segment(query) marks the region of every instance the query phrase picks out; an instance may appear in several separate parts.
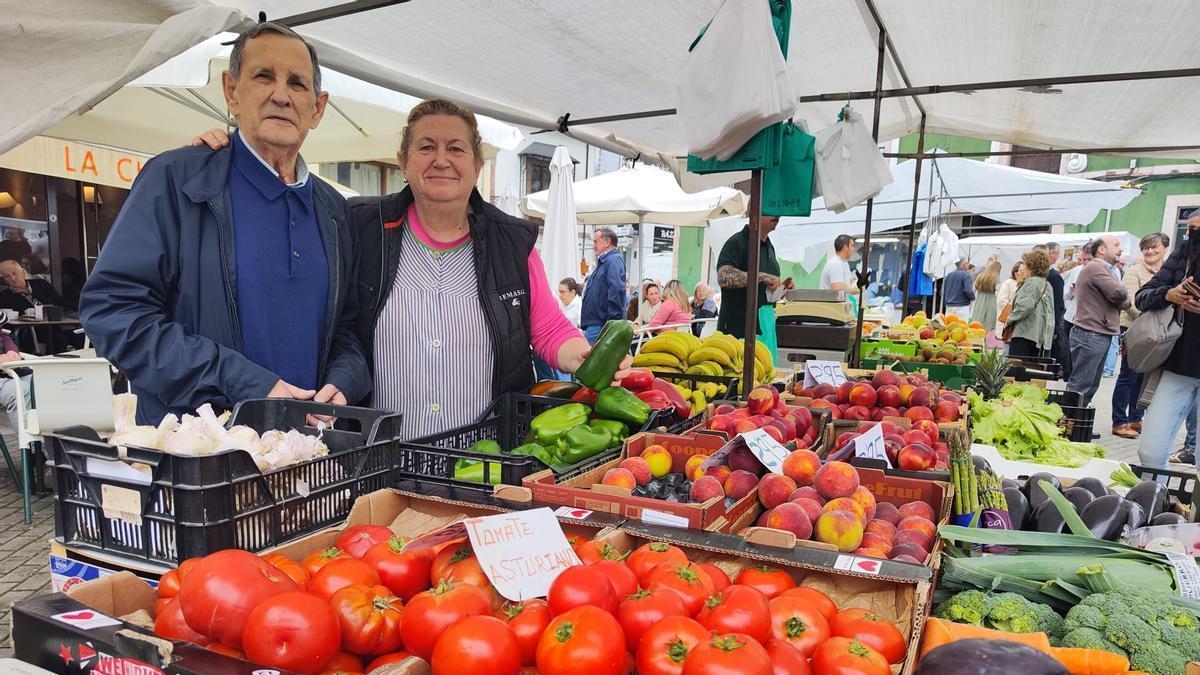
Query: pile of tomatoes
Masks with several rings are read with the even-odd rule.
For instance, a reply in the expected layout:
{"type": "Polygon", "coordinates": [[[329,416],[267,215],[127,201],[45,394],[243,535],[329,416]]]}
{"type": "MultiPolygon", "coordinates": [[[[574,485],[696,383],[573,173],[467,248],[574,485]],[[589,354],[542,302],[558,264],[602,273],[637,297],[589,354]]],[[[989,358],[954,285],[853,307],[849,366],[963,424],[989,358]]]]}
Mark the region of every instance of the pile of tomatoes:
{"type": "Polygon", "coordinates": [[[626,556],[600,540],[572,542],[583,564],[566,569],[554,580],[547,597],[516,603],[504,601],[492,587],[466,539],[410,551],[387,527],[355,526],[344,531],[330,547],[297,562],[276,554],[261,557],[233,549],[186,561],[160,580],[154,632],[161,636],[190,642],[261,665],[308,673],[363,673],[416,655],[430,663],[434,675],[565,675],[569,673],[663,675],[884,675],[906,655],[903,634],[889,621],[860,608],[840,610],[824,592],[797,584],[787,571],[760,566],[745,567],[732,578],[715,565],[691,561],[682,549],[662,542],[646,543],[626,556]]]}

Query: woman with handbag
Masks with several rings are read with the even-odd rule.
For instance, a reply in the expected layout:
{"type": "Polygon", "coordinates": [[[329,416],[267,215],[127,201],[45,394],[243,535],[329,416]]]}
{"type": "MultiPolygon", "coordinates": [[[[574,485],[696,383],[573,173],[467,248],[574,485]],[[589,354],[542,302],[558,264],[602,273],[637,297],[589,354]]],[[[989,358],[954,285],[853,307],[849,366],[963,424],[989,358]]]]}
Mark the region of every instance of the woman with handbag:
{"type": "Polygon", "coordinates": [[[1009,355],[1014,357],[1029,356],[1041,356],[1050,349],[1053,341],[1055,319],[1053,304],[1053,294],[1047,278],[1050,265],[1046,253],[1040,250],[1034,250],[1023,255],[1023,263],[1028,276],[1017,290],[1013,298],[1012,307],[1003,330],[1003,335],[1009,343],[1009,355]]]}
{"type": "Polygon", "coordinates": [[[1012,308],[1012,301],[1026,274],[1023,262],[1018,261],[1011,269],[1010,276],[998,285],[996,291],[996,305],[998,309],[998,314],[996,319],[993,337],[997,342],[994,346],[999,347],[1004,345],[1006,341],[1002,336],[1005,330],[1005,325],[1009,318],[1012,308]]]}
{"type": "MultiPolygon", "coordinates": [[[[1193,276],[1200,267],[1200,212],[1196,212],[1188,218],[1188,236],[1162,267],[1138,292],[1135,300],[1137,309],[1142,312],[1129,332],[1137,331],[1141,322],[1154,320],[1159,313],[1169,312],[1182,321],[1182,330],[1166,330],[1162,341],[1175,340],[1161,367],[1161,375],[1144,419],[1139,448],[1139,457],[1142,464],[1154,468],[1166,468],[1171,444],[1186,416],[1197,414],[1197,401],[1200,396],[1200,359],[1196,356],[1200,347],[1200,288],[1196,287],[1193,276]]],[[[1131,364],[1137,364],[1144,354],[1130,353],[1128,357],[1131,364]]]]}

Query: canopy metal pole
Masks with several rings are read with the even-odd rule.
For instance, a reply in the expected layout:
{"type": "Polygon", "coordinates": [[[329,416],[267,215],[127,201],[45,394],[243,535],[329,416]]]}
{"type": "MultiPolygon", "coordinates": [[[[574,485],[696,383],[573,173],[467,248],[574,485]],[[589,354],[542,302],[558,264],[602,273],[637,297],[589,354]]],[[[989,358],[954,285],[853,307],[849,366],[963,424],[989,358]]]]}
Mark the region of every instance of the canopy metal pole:
{"type": "MultiPolygon", "coordinates": [[[[862,330],[865,311],[866,291],[869,281],[869,273],[871,230],[874,202],[872,197],[866,203],[865,225],[860,259],[861,263],[858,275],[858,306],[857,319],[850,363],[855,369],[860,365],[862,330]]],[[[878,49],[875,97],[872,127],[872,136],[878,143],[882,99],[881,95],[887,36],[886,29],[880,24],[878,39],[878,49]]]]}
{"type": "MultiPolygon", "coordinates": [[[[953,152],[937,152],[936,156],[940,158],[968,158],[1006,156],[1030,156],[1056,154],[1132,154],[1190,150],[1200,149],[1200,145],[1177,145],[1173,146],[1112,147],[1104,148],[1074,148],[1034,149],[999,151],[953,152]]],[[[913,159],[921,157],[933,157],[933,154],[918,153],[886,152],[882,155],[891,158],[904,158],[913,159]]]]}
{"type": "Polygon", "coordinates": [[[918,140],[918,153],[915,162],[912,210],[907,246],[906,281],[903,288],[903,299],[901,309],[901,318],[906,314],[910,296],[909,292],[913,282],[912,275],[912,269],[915,252],[915,232],[917,217],[920,181],[924,154],[925,131],[926,125],[926,115],[922,114],[918,140]]]}
{"type": "Polygon", "coordinates": [[[758,306],[758,277],[760,269],[760,256],[761,240],[760,235],[761,197],[763,169],[756,169],[751,172],[751,185],[748,209],[748,257],[746,289],[745,331],[742,378],[740,386],[742,398],[747,400],[754,381],[758,306]]]}

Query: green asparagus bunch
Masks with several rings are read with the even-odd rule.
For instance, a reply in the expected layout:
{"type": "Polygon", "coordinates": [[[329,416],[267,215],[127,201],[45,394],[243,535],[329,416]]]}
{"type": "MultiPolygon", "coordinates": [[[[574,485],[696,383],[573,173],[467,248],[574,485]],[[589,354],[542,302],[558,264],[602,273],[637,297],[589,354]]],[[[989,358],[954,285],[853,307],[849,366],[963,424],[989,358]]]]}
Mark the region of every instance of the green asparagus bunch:
{"type": "Polygon", "coordinates": [[[953,505],[955,515],[972,514],[979,510],[979,485],[969,449],[969,445],[965,432],[957,429],[947,433],[947,440],[950,450],[950,475],[955,491],[953,505]]]}

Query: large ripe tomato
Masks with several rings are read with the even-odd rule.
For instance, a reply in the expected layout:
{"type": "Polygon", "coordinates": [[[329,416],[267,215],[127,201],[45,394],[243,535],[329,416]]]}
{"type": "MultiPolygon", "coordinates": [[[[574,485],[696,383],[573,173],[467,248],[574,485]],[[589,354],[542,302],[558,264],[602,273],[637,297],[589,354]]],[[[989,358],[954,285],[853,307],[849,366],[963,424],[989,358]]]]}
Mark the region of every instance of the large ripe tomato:
{"type": "Polygon", "coordinates": [[[817,648],[810,661],[812,675],[890,675],[891,671],[886,659],[878,652],[858,641],[842,637],[832,637],[817,648]]]}
{"type": "Polygon", "coordinates": [[[433,675],[479,675],[484,672],[493,675],[516,675],[521,666],[521,651],[516,636],[504,622],[492,616],[470,616],[446,629],[437,640],[431,661],[433,675]]]}
{"type": "Polygon", "coordinates": [[[685,660],[692,650],[710,637],[711,633],[696,621],[685,616],[673,616],[664,619],[652,626],[643,636],[636,652],[635,661],[638,675],[681,675],[685,660]]]}
{"type": "Polygon", "coordinates": [[[330,547],[315,552],[309,555],[302,560],[300,564],[311,576],[315,576],[318,571],[323,567],[334,560],[350,558],[349,554],[335,547],[330,547]]]}
{"type": "Polygon", "coordinates": [[[830,637],[831,632],[829,625],[816,607],[803,598],[791,596],[781,596],[769,601],[770,617],[770,632],[772,638],[785,641],[798,650],[806,658],[811,657],[816,648],[830,637]]]}
{"type": "Polygon", "coordinates": [[[310,582],[308,590],[319,597],[328,600],[338,591],[346,587],[354,585],[363,585],[372,586],[380,584],[380,578],[374,569],[359,559],[351,558],[334,560],[318,570],[310,582]]]}
{"type": "Polygon", "coordinates": [[[354,525],[345,530],[334,540],[334,546],[344,551],[354,558],[361,558],[373,546],[377,543],[386,541],[395,535],[388,527],[373,525],[354,525]]]}
{"type": "Polygon", "coordinates": [[[177,596],[179,591],[182,578],[187,575],[200,559],[198,558],[189,558],[180,563],[177,569],[171,570],[164,574],[160,579],[156,589],[157,594],[159,598],[169,598],[177,596]]]}
{"type": "Polygon", "coordinates": [[[363,664],[362,660],[357,656],[344,651],[339,651],[325,666],[320,675],[351,675],[364,673],[363,664]]]}
{"type": "Polygon", "coordinates": [[[552,614],[546,601],[541,599],[532,599],[521,603],[506,603],[494,613],[494,616],[506,622],[516,637],[521,650],[521,665],[534,665],[536,661],[536,648],[542,634],[552,618],[552,614]]]}
{"type": "Polygon", "coordinates": [[[318,673],[336,655],[340,648],[341,638],[338,620],[327,601],[308,592],[294,591],[275,595],[261,602],[249,615],[245,623],[244,648],[247,659],[256,664],[304,673],[318,673]]]}
{"type": "Polygon", "coordinates": [[[367,655],[380,655],[402,649],[403,645],[400,634],[400,629],[404,608],[402,601],[385,586],[352,585],[335,592],[328,602],[338,618],[341,629],[343,649],[353,653],[367,655]]]}
{"type": "Polygon", "coordinates": [[[801,654],[797,649],[786,642],[781,640],[772,639],[763,644],[771,660],[774,675],[812,675],[808,659],[801,654]]]}
{"type": "Polygon", "coordinates": [[[401,627],[401,636],[404,644],[412,654],[426,660],[431,657],[438,638],[446,628],[469,616],[491,614],[492,608],[488,597],[475,586],[450,582],[440,582],[437,586],[414,596],[407,605],[401,627]]]}
{"type": "Polygon", "coordinates": [[[441,549],[435,556],[431,566],[430,584],[435,584],[450,576],[452,570],[463,562],[474,559],[474,554],[469,542],[461,541],[441,549]]]}
{"type": "Polygon", "coordinates": [[[698,567],[709,573],[714,585],[714,591],[719,592],[728,586],[732,583],[727,574],[721,569],[713,564],[703,563],[696,563],[698,567]]]}
{"type": "Polygon", "coordinates": [[[214,642],[204,646],[207,650],[227,656],[241,660],[246,660],[245,654],[240,650],[226,646],[218,642],[214,642]]]}
{"type": "Polygon", "coordinates": [[[641,589],[636,593],[627,597],[620,603],[616,615],[625,636],[627,650],[632,653],[636,653],[639,644],[648,630],[664,619],[671,616],[686,616],[686,610],[682,600],[676,592],[664,587],[657,587],[653,589],[641,589]]]}
{"type": "Polygon", "coordinates": [[[254,554],[238,549],[229,549],[214,553],[200,560],[181,581],[179,597],[183,615],[189,627],[196,632],[213,638],[231,647],[241,649],[243,629],[249,614],[264,600],[274,595],[299,589],[290,578],[254,554]]]}
{"type": "Polygon", "coordinates": [[[906,650],[904,636],[890,620],[864,609],[854,608],[844,610],[838,613],[831,624],[831,631],[833,636],[855,639],[878,652],[890,663],[899,663],[904,659],[906,650]]]}
{"type": "Polygon", "coordinates": [[[364,672],[368,673],[382,666],[400,662],[410,657],[409,651],[398,651],[380,656],[369,663],[366,667],[364,672]]]}
{"type": "Polygon", "coordinates": [[[626,662],[625,644],[620,625],[611,614],[595,606],[587,605],[571,609],[553,619],[543,634],[537,648],[536,662],[538,670],[544,675],[574,675],[580,673],[592,675],[621,675],[626,662]]]}
{"type": "Polygon", "coordinates": [[[590,540],[581,543],[573,547],[576,554],[584,564],[589,564],[601,560],[609,560],[620,561],[625,558],[618,550],[607,543],[599,542],[594,540],[590,540]]]}
{"type": "Polygon", "coordinates": [[[154,633],[160,637],[189,642],[203,646],[213,641],[209,638],[200,634],[190,628],[184,619],[178,598],[166,598],[163,606],[156,615],[154,623],[154,633]]]}
{"type": "Polygon", "coordinates": [[[675,546],[661,542],[651,542],[643,545],[629,554],[626,563],[633,572],[642,586],[646,586],[646,578],[652,570],[660,564],[667,562],[673,562],[684,563],[688,560],[686,554],[682,550],[675,546]]]}
{"type": "Polygon", "coordinates": [[[795,597],[805,599],[815,608],[820,612],[827,622],[832,622],[838,611],[836,604],[828,595],[816,589],[805,586],[800,586],[787,590],[780,594],[782,597],[795,597]]]}
{"type": "Polygon", "coordinates": [[[281,554],[268,554],[263,556],[264,560],[274,566],[294,581],[302,590],[307,588],[311,578],[310,573],[300,564],[292,560],[281,554]]]}
{"type": "Polygon", "coordinates": [[[607,560],[602,560],[586,566],[599,570],[605,574],[617,595],[619,601],[638,591],[638,580],[632,571],[622,562],[607,560]]]}
{"type": "Polygon", "coordinates": [[[556,616],[574,608],[585,605],[595,606],[610,614],[615,613],[619,604],[619,599],[607,576],[603,571],[590,566],[573,566],[561,572],[551,584],[547,597],[551,612],[556,616]]]}
{"type": "Polygon", "coordinates": [[[734,580],[735,584],[754,586],[771,600],[783,592],[797,585],[789,573],[781,569],[763,565],[743,568],[734,580]]]}
{"type": "Polygon", "coordinates": [[[644,578],[643,585],[651,589],[660,585],[675,591],[682,599],[689,616],[697,615],[707,599],[713,592],[713,583],[707,572],[689,562],[667,562],[657,566],[644,578]]]}
{"type": "Polygon", "coordinates": [[[715,635],[710,639],[702,642],[689,654],[684,663],[682,675],[772,675],[772,667],[769,655],[763,646],[747,635],[738,633],[728,633],[721,635],[715,635]]]}
{"type": "Polygon", "coordinates": [[[429,588],[433,553],[431,549],[426,548],[404,551],[405,540],[392,536],[386,541],[377,543],[367,551],[362,560],[376,570],[380,577],[381,583],[406,602],[418,593],[429,588]]]}
{"type": "Polygon", "coordinates": [[[696,620],[707,628],[717,633],[740,633],[748,635],[761,644],[770,637],[771,625],[771,617],[766,596],[754,587],[733,584],[707,598],[696,620]]]}
{"type": "MultiPolygon", "coordinates": [[[[504,598],[495,590],[482,568],[480,561],[473,553],[467,543],[463,548],[459,548],[443,567],[439,580],[446,580],[473,585],[480,589],[488,598],[493,607],[498,607],[504,602],[504,598]]],[[[445,549],[442,553],[451,552],[454,549],[445,549]]],[[[435,558],[434,567],[438,564],[435,558]]]]}

